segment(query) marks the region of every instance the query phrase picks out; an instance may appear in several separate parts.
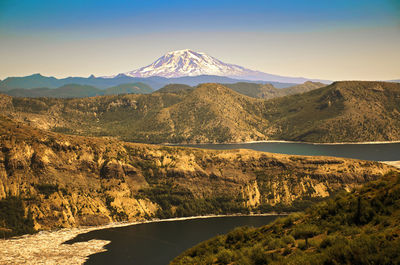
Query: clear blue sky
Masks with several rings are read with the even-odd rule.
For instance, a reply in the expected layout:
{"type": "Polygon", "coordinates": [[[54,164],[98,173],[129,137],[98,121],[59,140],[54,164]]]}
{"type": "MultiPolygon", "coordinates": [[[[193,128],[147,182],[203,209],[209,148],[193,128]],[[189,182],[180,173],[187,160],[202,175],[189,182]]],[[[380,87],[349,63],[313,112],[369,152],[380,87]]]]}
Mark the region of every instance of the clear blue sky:
{"type": "Polygon", "coordinates": [[[38,73],[60,77],[68,76],[107,75],[132,70],[150,63],[167,51],[187,48],[205,52],[224,61],[275,74],[330,79],[385,79],[400,78],[400,0],[364,0],[254,1],[147,1],[57,0],[0,0],[0,73],[0,78],[38,73]]]}

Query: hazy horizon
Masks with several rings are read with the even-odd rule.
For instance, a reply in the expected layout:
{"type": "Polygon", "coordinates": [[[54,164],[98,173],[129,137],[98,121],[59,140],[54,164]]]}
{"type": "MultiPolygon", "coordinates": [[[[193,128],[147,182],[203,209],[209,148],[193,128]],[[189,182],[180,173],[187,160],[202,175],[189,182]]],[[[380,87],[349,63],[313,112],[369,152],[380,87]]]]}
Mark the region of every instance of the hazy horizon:
{"type": "Polygon", "coordinates": [[[0,54],[2,61],[0,68],[0,79],[12,76],[24,76],[38,73],[59,78],[71,76],[105,76],[130,71],[149,64],[169,51],[184,49],[204,52],[226,63],[230,63],[276,75],[332,80],[391,80],[400,78],[400,52],[398,48],[400,41],[400,3],[394,0],[336,1],[329,3],[318,1],[249,1],[245,3],[240,1],[170,1],[166,2],[160,1],[75,1],[61,2],[43,1],[37,2],[29,0],[17,1],[5,0],[0,3],[0,54]]]}

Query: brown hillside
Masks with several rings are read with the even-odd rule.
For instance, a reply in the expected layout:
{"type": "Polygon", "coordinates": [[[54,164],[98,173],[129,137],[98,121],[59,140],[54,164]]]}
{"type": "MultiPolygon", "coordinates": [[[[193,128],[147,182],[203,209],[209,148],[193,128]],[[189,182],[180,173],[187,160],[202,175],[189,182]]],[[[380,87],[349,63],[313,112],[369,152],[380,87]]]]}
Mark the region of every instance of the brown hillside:
{"type": "Polygon", "coordinates": [[[273,154],[244,150],[218,151],[126,143],[110,139],[63,135],[31,128],[0,117],[0,200],[13,195],[22,200],[25,214],[30,211],[37,229],[101,224],[116,220],[141,220],[145,218],[248,212],[260,212],[283,209],[295,209],[316,198],[327,196],[343,189],[349,189],[372,179],[375,179],[394,168],[378,163],[348,159],[321,157],[305,157],[273,154]]]}
{"type": "Polygon", "coordinates": [[[395,83],[383,82],[343,81],[306,93],[277,99],[265,102],[265,118],[281,129],[272,137],[278,139],[296,140],[314,142],[349,142],[372,141],[392,141],[400,139],[400,84],[395,83]]]}
{"type": "Polygon", "coordinates": [[[400,84],[385,82],[343,81],[304,93],[268,100],[257,99],[245,96],[219,84],[203,84],[192,90],[182,93],[155,93],[148,95],[134,95],[102,96],[90,98],[73,99],[25,98],[0,96],[2,113],[7,116],[35,127],[64,133],[91,136],[109,136],[128,141],[152,143],[193,143],[238,142],[273,139],[318,142],[340,142],[389,141],[400,140],[400,84]]]}

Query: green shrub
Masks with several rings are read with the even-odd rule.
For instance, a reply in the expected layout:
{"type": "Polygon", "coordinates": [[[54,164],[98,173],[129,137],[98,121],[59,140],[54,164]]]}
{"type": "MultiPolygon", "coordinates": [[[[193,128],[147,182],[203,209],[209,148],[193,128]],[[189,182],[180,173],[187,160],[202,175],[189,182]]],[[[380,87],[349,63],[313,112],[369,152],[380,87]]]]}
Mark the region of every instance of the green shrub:
{"type": "Polygon", "coordinates": [[[307,249],[308,247],[308,239],[317,235],[320,233],[320,229],[315,225],[309,224],[300,224],[293,230],[293,234],[294,238],[299,239],[305,239],[306,247],[307,249]]]}
{"type": "Polygon", "coordinates": [[[253,264],[258,265],[268,264],[271,260],[264,250],[260,245],[256,245],[258,246],[253,247],[250,254],[250,259],[252,260],[253,264]]]}
{"type": "Polygon", "coordinates": [[[299,240],[298,245],[297,247],[302,250],[304,250],[308,248],[308,246],[305,241],[300,241],[299,240]]]}
{"type": "Polygon", "coordinates": [[[31,212],[29,210],[27,216],[25,216],[25,208],[23,200],[20,197],[12,196],[4,199],[0,200],[0,234],[5,238],[18,235],[35,233],[33,220],[31,212]]]}
{"type": "Polygon", "coordinates": [[[56,192],[58,192],[59,188],[58,185],[50,184],[36,184],[35,187],[41,194],[45,195],[45,198],[47,198],[52,194],[56,192]]]}
{"type": "Polygon", "coordinates": [[[334,241],[332,236],[327,236],[326,238],[322,240],[319,246],[320,248],[324,249],[328,247],[332,246],[333,242],[334,241]]]}
{"type": "Polygon", "coordinates": [[[294,244],[295,242],[295,238],[294,240],[293,236],[289,235],[286,235],[282,237],[282,241],[286,244],[288,245],[290,244],[294,244]]]}
{"type": "Polygon", "coordinates": [[[233,259],[233,255],[232,251],[225,249],[224,249],[218,253],[217,256],[218,261],[222,264],[230,264],[233,259]]]}

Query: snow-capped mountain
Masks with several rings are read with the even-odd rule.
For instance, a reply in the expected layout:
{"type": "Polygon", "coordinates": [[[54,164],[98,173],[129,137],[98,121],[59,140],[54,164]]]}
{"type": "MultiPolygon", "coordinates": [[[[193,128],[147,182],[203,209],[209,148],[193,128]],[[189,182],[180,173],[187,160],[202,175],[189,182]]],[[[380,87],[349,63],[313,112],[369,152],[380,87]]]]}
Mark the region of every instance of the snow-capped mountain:
{"type": "Polygon", "coordinates": [[[190,76],[207,75],[230,76],[242,75],[246,71],[251,71],[239,66],[231,64],[227,64],[213,57],[201,52],[197,52],[187,49],[185,50],[172,51],[164,55],[151,64],[147,66],[125,73],[125,75],[135,77],[163,76],[168,78],[175,77],[190,76]]]}
{"type": "Polygon", "coordinates": [[[225,63],[213,57],[202,52],[196,52],[188,49],[169,52],[161,57],[151,64],[141,68],[132,71],[108,77],[114,77],[123,75],[131,77],[144,77],[159,76],[168,78],[172,78],[188,76],[196,76],[205,75],[222,76],[240,79],[253,80],[273,81],[277,82],[300,83],[307,81],[324,81],[322,80],[308,79],[300,77],[287,77],[265,73],[248,69],[238,65],[225,63]]]}

